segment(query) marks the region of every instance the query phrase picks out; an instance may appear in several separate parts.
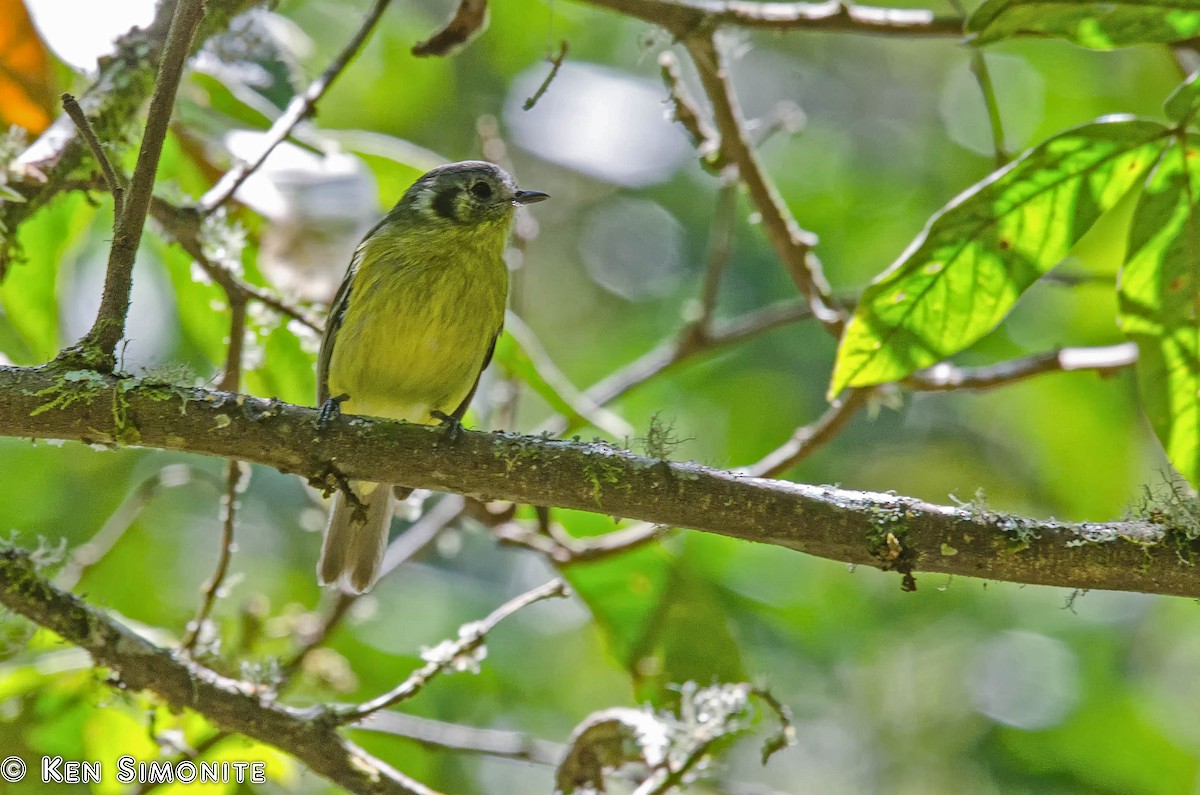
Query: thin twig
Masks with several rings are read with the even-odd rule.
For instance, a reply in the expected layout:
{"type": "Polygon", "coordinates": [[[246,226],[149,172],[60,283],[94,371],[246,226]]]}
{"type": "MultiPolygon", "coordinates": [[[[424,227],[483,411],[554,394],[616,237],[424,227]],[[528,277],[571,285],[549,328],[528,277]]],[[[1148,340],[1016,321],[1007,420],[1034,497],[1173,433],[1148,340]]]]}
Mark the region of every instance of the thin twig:
{"type": "Polygon", "coordinates": [[[683,80],[678,59],[673,52],[666,50],[659,55],[660,76],[667,88],[674,119],[683,127],[700,157],[700,164],[711,173],[721,173],[728,165],[725,153],[721,150],[719,134],[706,119],[688,90],[683,80]]]}
{"type": "Polygon", "coordinates": [[[845,425],[866,403],[873,390],[869,388],[847,390],[815,421],[796,430],[788,441],[745,469],[746,473],[755,477],[773,477],[793,467],[837,435],[845,425]]]}
{"type": "Polygon", "coordinates": [[[531,737],[521,732],[474,727],[391,711],[377,712],[355,728],[407,738],[425,746],[449,750],[524,761],[546,766],[555,766],[567,751],[566,746],[556,743],[531,737]]]}
{"type": "MultiPolygon", "coordinates": [[[[1104,375],[1135,364],[1138,350],[1134,342],[1109,346],[1062,348],[991,365],[976,367],[961,367],[946,361],[911,375],[901,383],[914,391],[939,392],[994,389],[1047,373],[1080,370],[1093,370],[1104,375]]],[[[870,388],[860,388],[847,391],[814,422],[796,430],[788,441],[745,470],[748,474],[758,477],[774,477],[794,466],[832,438],[859,409],[863,407],[874,390],[870,388]]]]}
{"type": "Polygon", "coordinates": [[[996,168],[1001,168],[1009,162],[1010,158],[1006,145],[1000,110],[990,72],[983,52],[976,48],[971,48],[971,71],[979,86],[986,107],[994,148],[994,155],[996,168]]]}
{"type": "MultiPolygon", "coordinates": [[[[390,543],[385,553],[381,569],[381,577],[386,575],[405,562],[411,559],[437,538],[440,533],[459,519],[463,514],[465,499],[459,495],[446,495],[434,507],[427,511],[403,533],[390,543]]],[[[288,684],[310,654],[325,643],[359,597],[339,591],[323,617],[318,629],[302,641],[302,645],[290,659],[282,665],[282,682],[288,684]]]]}
{"type": "Polygon", "coordinates": [[[236,392],[240,390],[242,361],[245,333],[246,311],[246,294],[233,287],[225,290],[227,301],[230,307],[230,322],[229,339],[224,370],[221,377],[220,387],[223,391],[236,392]]]}
{"type": "Polygon", "coordinates": [[[761,756],[761,762],[764,766],[776,752],[796,743],[796,733],[790,708],[779,700],[774,694],[764,687],[753,687],[751,693],[760,698],[775,715],[779,725],[778,730],[767,740],[762,749],[761,756]]]}
{"type": "MultiPolygon", "coordinates": [[[[940,392],[995,389],[1047,373],[1087,370],[1108,374],[1133,365],[1137,358],[1137,347],[1133,342],[1107,346],[1062,348],[991,365],[976,367],[961,367],[946,361],[908,376],[901,384],[915,391],[940,392]]],[[[857,411],[865,406],[874,389],[869,387],[849,390],[830,406],[817,420],[796,430],[788,441],[743,471],[756,477],[774,477],[791,468],[834,437],[857,411]]]]}
{"type": "Polygon", "coordinates": [[[1137,347],[1135,343],[1128,342],[1106,346],[1084,347],[1067,347],[1027,356],[995,364],[976,367],[961,367],[948,362],[943,362],[910,375],[901,383],[910,388],[920,391],[984,390],[1000,387],[1047,373],[1091,370],[1105,374],[1131,366],[1137,362],[1137,347]]]}
{"type": "Polygon", "coordinates": [[[715,211],[709,238],[708,258],[698,300],[698,312],[685,326],[680,334],[677,355],[686,355],[692,347],[705,345],[711,330],[719,297],[721,281],[730,262],[738,191],[736,172],[731,169],[724,174],[718,191],[715,211]]]}
{"type": "Polygon", "coordinates": [[[816,317],[832,335],[839,336],[846,320],[830,297],[830,289],[812,249],[816,242],[815,235],[801,228],[789,211],[777,188],[767,175],[751,145],[736,97],[730,84],[726,65],[711,33],[686,38],[684,42],[695,63],[702,83],[712,105],[716,124],[721,136],[721,147],[726,157],[737,166],[739,175],[761,217],[765,233],[816,317]]]}
{"type": "MultiPolygon", "coordinates": [[[[682,348],[678,334],[660,344],[629,364],[598,382],[584,392],[585,398],[596,405],[604,405],[617,399],[669,369],[704,354],[713,352],[789,325],[811,318],[811,312],[805,304],[796,300],[786,300],[750,311],[738,317],[723,321],[716,321],[700,343],[682,348]]],[[[572,432],[580,426],[559,415],[544,423],[540,430],[555,435],[572,432]]]]}
{"type": "Polygon", "coordinates": [[[527,111],[531,110],[546,92],[558,73],[568,53],[568,43],[565,39],[561,41],[559,52],[553,56],[547,56],[546,61],[552,66],[546,77],[536,90],[533,95],[526,99],[522,106],[523,110],[527,111]]]}
{"type": "Polygon", "coordinates": [[[429,655],[434,658],[412,674],[401,684],[387,693],[349,709],[334,711],[331,716],[332,722],[338,725],[357,723],[377,712],[413,697],[438,675],[475,652],[482,646],[487,635],[497,624],[525,607],[548,598],[559,598],[569,596],[570,591],[562,580],[555,579],[507,602],[480,621],[470,623],[460,627],[458,641],[448,642],[429,655]]]}
{"type": "Polygon", "coordinates": [[[193,38],[204,16],[205,0],[178,0],[172,19],[153,93],[138,158],[128,190],[121,204],[121,211],[109,254],[105,284],[95,322],[82,341],[64,352],[67,359],[78,359],[82,363],[103,371],[111,371],[115,365],[116,344],[124,336],[132,286],[132,271],[152,197],[160,157],[178,87],[193,38]]]}
{"type": "Polygon", "coordinates": [[[180,643],[181,650],[190,654],[198,641],[223,583],[228,573],[233,551],[239,488],[242,481],[246,474],[245,465],[235,460],[229,460],[226,466],[226,481],[224,494],[221,501],[222,509],[222,531],[219,546],[218,560],[214,572],[201,588],[202,601],[194,617],[188,624],[185,634],[180,643]]]}
{"type": "Polygon", "coordinates": [[[493,527],[493,535],[501,543],[510,544],[527,548],[545,556],[557,566],[564,567],[583,562],[591,562],[624,553],[661,539],[670,533],[672,528],[658,524],[642,522],[598,536],[585,538],[576,538],[560,534],[554,536],[532,531],[517,522],[509,521],[493,527]]]}
{"type": "Polygon", "coordinates": [[[178,207],[167,202],[156,198],[151,205],[151,214],[164,231],[184,249],[210,278],[228,294],[237,294],[260,303],[283,315],[291,318],[319,334],[323,331],[323,324],[302,308],[265,289],[245,281],[223,264],[214,262],[206,255],[200,242],[200,216],[194,209],[178,207]]]}
{"type": "Polygon", "coordinates": [[[683,783],[688,772],[707,756],[713,745],[724,737],[720,733],[696,742],[679,765],[674,765],[670,759],[666,760],[663,767],[658,768],[634,790],[633,795],[664,795],[683,783]]]}
{"type": "Polygon", "coordinates": [[[69,593],[56,589],[42,577],[27,553],[16,549],[0,550],[0,604],[59,635],[65,641],[79,646],[91,654],[96,665],[108,668],[107,681],[124,691],[146,690],[158,695],[173,711],[191,710],[225,731],[240,733],[288,753],[314,772],[345,790],[363,795],[436,795],[434,791],[375,758],[337,732],[334,727],[315,722],[316,712],[286,706],[265,697],[261,689],[247,682],[228,678],[155,644],[69,593]]]}
{"type": "Polygon", "coordinates": [[[100,167],[107,187],[114,199],[114,228],[118,224],[121,213],[124,189],[122,180],[115,169],[90,123],[75,97],[68,93],[62,93],[61,100],[65,111],[72,121],[92,152],[100,167]]]}
{"type": "Polygon", "coordinates": [[[262,148],[254,159],[238,163],[223,175],[213,187],[199,200],[199,208],[202,214],[209,215],[226,203],[249,176],[261,167],[272,151],[290,135],[295,126],[312,113],[317,103],[358,53],[392,0],[376,0],[373,6],[349,41],[321,75],[309,85],[303,93],[294,97],[265,134],[262,148]]]}
{"type": "Polygon", "coordinates": [[[413,46],[411,51],[413,55],[419,57],[448,55],[465,45],[483,30],[487,21],[487,0],[459,0],[459,4],[450,20],[429,38],[413,46]]]}
{"type": "MultiPolygon", "coordinates": [[[[197,612],[189,624],[180,645],[183,652],[192,653],[228,573],[234,547],[234,536],[239,493],[244,487],[244,479],[249,476],[249,468],[236,459],[227,460],[225,492],[222,501],[222,531],[216,568],[209,579],[202,587],[202,600],[197,612]]],[[[220,388],[228,392],[236,392],[240,389],[246,315],[246,296],[232,287],[225,287],[225,293],[230,309],[230,326],[228,347],[220,388]]]]}
{"type": "Polygon", "coordinates": [[[964,19],[960,16],[939,15],[927,9],[906,9],[856,5],[837,0],[824,0],[820,2],[746,2],[739,0],[583,0],[588,4],[605,8],[663,27],[681,39],[696,32],[726,26],[775,30],[803,30],[874,35],[896,35],[904,38],[935,37],[957,37],[962,35],[964,19]]]}
{"type": "Polygon", "coordinates": [[[69,591],[79,583],[88,569],[97,563],[114,548],[131,526],[139,513],[165,489],[183,486],[195,482],[206,483],[219,491],[220,485],[216,477],[201,469],[181,464],[173,464],[166,466],[137,485],[90,539],[74,549],[68,561],[54,579],[56,587],[69,591]]]}

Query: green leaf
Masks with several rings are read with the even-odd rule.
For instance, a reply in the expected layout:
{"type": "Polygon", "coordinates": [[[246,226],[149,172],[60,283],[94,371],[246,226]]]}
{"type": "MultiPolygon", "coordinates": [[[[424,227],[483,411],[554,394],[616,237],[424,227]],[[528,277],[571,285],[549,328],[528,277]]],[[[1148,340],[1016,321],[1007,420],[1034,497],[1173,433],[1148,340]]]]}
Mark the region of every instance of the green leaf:
{"type": "Polygon", "coordinates": [[[203,357],[202,363],[194,360],[187,362],[206,376],[221,367],[225,356],[230,325],[229,314],[224,294],[220,287],[213,283],[181,248],[168,244],[157,237],[147,236],[147,242],[161,259],[175,292],[176,309],[181,334],[195,353],[203,357]]]}
{"type": "Polygon", "coordinates": [[[61,262],[75,250],[96,215],[96,211],[80,193],[61,196],[20,225],[17,236],[25,259],[13,265],[0,283],[0,325],[9,326],[11,333],[0,332],[1,351],[18,364],[42,363],[54,357],[61,346],[57,289],[57,278],[61,262]]]}
{"type": "Polygon", "coordinates": [[[975,44],[986,44],[1021,35],[1059,37],[1088,48],[1106,50],[1139,44],[1175,42],[1193,37],[1200,33],[1200,5],[1194,0],[1118,0],[1114,2],[1098,2],[1094,0],[987,0],[967,19],[966,32],[975,34],[975,44]]]}
{"type": "Polygon", "coordinates": [[[1200,71],[1192,73],[1189,77],[1172,92],[1164,102],[1164,113],[1171,121],[1181,124],[1185,122],[1189,116],[1193,115],[1200,104],[1200,71]]]}
{"type": "Polygon", "coordinates": [[[130,756],[143,761],[157,760],[161,751],[146,729],[146,725],[142,716],[129,706],[114,704],[103,710],[92,710],[88,714],[83,733],[86,758],[99,763],[106,774],[93,786],[92,791],[101,795],[116,795],[125,791],[125,786],[116,780],[117,760],[123,756],[130,756]]]}
{"type": "Polygon", "coordinates": [[[297,334],[301,329],[297,326],[278,321],[278,325],[250,325],[257,328],[258,341],[248,340],[245,353],[244,391],[260,397],[276,397],[284,401],[301,405],[313,405],[316,399],[315,364],[315,351],[305,351],[297,334]]]}
{"type": "MultiPolygon", "coordinates": [[[[573,566],[564,570],[564,575],[573,589],[588,607],[607,640],[609,649],[615,659],[624,667],[631,670],[636,666],[635,650],[656,607],[662,600],[668,590],[672,557],[658,545],[648,545],[583,566],[573,566]]],[[[555,517],[576,537],[591,536],[616,529],[611,520],[604,517],[583,515],[575,511],[555,512],[555,517]]]]}
{"type": "Polygon", "coordinates": [[[566,377],[553,363],[530,328],[516,314],[508,313],[505,323],[505,331],[497,342],[494,358],[496,363],[509,374],[525,383],[555,411],[568,419],[573,427],[592,425],[617,438],[627,438],[633,435],[633,428],[618,416],[591,401],[574,387],[566,377]]]}
{"type": "Polygon", "coordinates": [[[1124,118],[1104,120],[1063,133],[1026,152],[1021,158],[963,193],[932,218],[926,229],[897,261],[867,288],[846,328],[837,355],[830,390],[831,397],[847,386],[871,385],[896,380],[969,347],[997,325],[1029,286],[1061,260],[1106,211],[1114,207],[1144,176],[1165,145],[1167,129],[1156,122],[1124,118]]]}
{"type": "Polygon", "coordinates": [[[1173,466],[1195,487],[1200,481],[1200,285],[1200,221],[1197,217],[1197,204],[1200,187],[1200,137],[1192,136],[1183,144],[1172,147],[1147,182],[1130,227],[1129,259],[1122,272],[1119,287],[1120,324],[1125,333],[1139,345],[1137,372],[1144,409],[1173,466]]]}
{"type": "MultiPolygon", "coordinates": [[[[635,684],[637,699],[662,704],[678,699],[678,691],[671,686],[686,682],[739,681],[746,677],[731,617],[729,592],[704,575],[689,546],[678,556],[655,544],[564,571],[573,590],[584,600],[607,638],[614,657],[628,670],[635,684]]],[[[592,520],[555,513],[560,518],[592,526],[592,520]]]]}

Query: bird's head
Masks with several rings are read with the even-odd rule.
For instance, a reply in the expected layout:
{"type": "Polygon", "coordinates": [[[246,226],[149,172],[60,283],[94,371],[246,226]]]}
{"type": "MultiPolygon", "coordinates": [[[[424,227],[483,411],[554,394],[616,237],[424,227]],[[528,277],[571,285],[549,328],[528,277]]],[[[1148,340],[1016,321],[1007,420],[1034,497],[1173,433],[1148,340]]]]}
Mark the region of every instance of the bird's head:
{"type": "Polygon", "coordinates": [[[464,161],[440,166],[426,173],[411,186],[397,204],[395,212],[405,215],[415,215],[426,223],[472,226],[488,225],[511,220],[515,207],[547,199],[548,195],[539,191],[519,190],[511,176],[496,165],[482,161],[464,161]]]}

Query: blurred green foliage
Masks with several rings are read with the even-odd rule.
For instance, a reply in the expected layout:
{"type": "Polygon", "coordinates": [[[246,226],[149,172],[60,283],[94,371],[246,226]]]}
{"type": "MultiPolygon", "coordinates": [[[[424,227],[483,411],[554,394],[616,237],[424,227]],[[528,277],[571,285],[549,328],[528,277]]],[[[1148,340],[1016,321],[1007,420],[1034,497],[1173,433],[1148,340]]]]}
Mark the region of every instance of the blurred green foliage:
{"type": "MultiPolygon", "coordinates": [[[[1085,593],[927,576],[907,595],[898,577],[708,535],[677,533],[659,544],[566,571],[581,600],[535,605],[495,631],[480,674],[444,677],[404,706],[411,714],[563,741],[589,712],[616,705],[671,704],[684,681],[762,681],[795,713],[798,743],[760,768],[754,741],[737,746],[717,770],[718,790],[838,793],[1170,793],[1196,790],[1200,744],[1193,708],[1200,695],[1200,616],[1191,602],[1131,594],[1085,593]]],[[[447,18],[450,2],[393,5],[375,36],[296,138],[302,150],[356,155],[382,209],[438,158],[506,157],[524,185],[554,194],[534,212],[514,258],[514,306],[530,335],[510,338],[481,390],[476,416],[489,420],[514,387],[522,396],[507,428],[530,432],[563,407],[562,378],[583,389],[672,336],[693,313],[718,192],[667,117],[654,56],[672,42],[646,25],[570,2],[495,3],[489,30],[452,59],[413,59],[408,49],[447,18]],[[567,65],[534,111],[520,111],[562,38],[571,44],[567,65]]],[[[986,110],[968,77],[969,56],[956,41],[731,32],[733,80],[749,117],[768,116],[780,101],[797,103],[808,119],[800,134],[771,136],[760,152],[795,217],[822,238],[817,251],[838,294],[854,294],[900,256],[934,212],[993,171],[986,110]]],[[[985,493],[991,508],[1068,519],[1119,519],[1170,467],[1138,406],[1136,377],[1128,369],[1105,379],[1087,371],[1052,375],[986,394],[908,394],[861,417],[787,477],[944,501],[985,493]]],[[[0,528],[28,546],[67,540],[65,572],[99,532],[111,548],[84,568],[75,590],[164,641],[181,636],[217,559],[221,462],[186,455],[0,439],[0,528]],[[138,488],[181,464],[194,473],[170,488],[138,488]],[[107,524],[130,494],[143,494],[127,523],[107,524]]],[[[484,527],[468,521],[379,583],[305,669],[288,696],[298,703],[357,700],[384,692],[421,663],[418,653],[552,572],[538,554],[496,544],[484,527]]],[[[754,462],[823,410],[836,343],[812,323],[789,326],[673,368],[609,406],[643,438],[657,415],[680,441],[670,454],[726,468],[754,462]]],[[[1102,24],[1083,36],[1046,23],[1039,4],[1002,2],[981,33],[1003,41],[988,49],[1011,148],[1037,147],[1028,163],[1050,170],[1105,138],[1067,130],[1117,112],[1145,117],[1082,129],[1163,130],[1162,103],[1182,77],[1165,46],[1140,46],[1099,54],[1059,40],[1005,38],[1028,27],[1091,46],[1127,43],[1102,24]]],[[[325,603],[313,576],[324,507],[298,479],[256,468],[239,502],[236,556],[202,653],[217,669],[269,680],[325,603]]],[[[152,757],[205,741],[213,727],[108,687],[83,655],[10,619],[0,671],[0,756],[152,757]]],[[[204,57],[184,83],[158,192],[174,200],[198,196],[230,161],[225,133],[260,129],[325,64],[358,24],[365,2],[287,0],[259,20],[278,46],[219,68],[204,57]]],[[[0,352],[17,365],[42,363],[86,329],[95,309],[111,225],[111,203],[101,196],[63,195],[18,229],[24,258],[0,283],[0,352]]],[[[953,352],[962,364],[997,362],[1057,346],[1118,343],[1115,242],[1096,238],[1060,267],[1096,277],[1073,286],[1041,282],[1004,293],[1004,306],[956,324],[918,365],[953,352]]],[[[150,233],[140,255],[125,367],[212,383],[221,369],[230,326],[222,295],[178,248],[150,233]]],[[[1194,227],[1193,205],[1180,199],[1188,170],[1160,170],[1147,189],[1170,213],[1137,209],[1131,251],[1151,260],[1153,279],[1122,282],[1123,318],[1168,268],[1191,279],[1178,304],[1158,301],[1163,385],[1191,400],[1190,420],[1148,398],[1150,420],[1190,439],[1176,463],[1195,453],[1195,255],[1154,244],[1167,216],[1194,227]]],[[[289,203],[312,173],[282,171],[206,233],[214,252],[252,283],[271,288],[267,264],[280,251],[325,243],[305,236],[330,209],[289,203]],[[266,252],[270,229],[300,229],[266,252]]],[[[355,730],[353,737],[394,766],[444,792],[549,792],[551,768],[430,748],[400,737],[355,730]]],[[[256,307],[247,328],[246,392],[312,403],[314,335],[256,307]]],[[[749,206],[740,203],[717,315],[727,318],[795,293],[749,206]]],[[[1050,269],[1128,186],[1102,191],[1079,228],[1047,215],[1080,213],[1081,181],[1066,182],[1036,218],[1012,217],[1015,235],[1029,235],[1031,277],[1050,269]]],[[[204,757],[267,760],[272,781],[262,791],[327,792],[331,787],[272,750],[232,737],[204,757]]],[[[1020,184],[1017,169],[948,212],[987,215],[1020,184]]],[[[552,515],[572,536],[594,536],[618,527],[611,518],[564,511],[552,515]]],[[[1100,154],[1145,174],[1152,162],[1140,137],[1100,154]]],[[[948,311],[980,296],[968,266],[963,290],[940,298],[948,311]]],[[[970,266],[986,253],[956,231],[970,266]]],[[[1192,112],[1186,97],[1171,105],[1175,122],[1192,112]]],[[[892,280],[928,264],[909,257],[892,280]]],[[[1012,253],[991,264],[1009,276],[1012,253]]],[[[337,280],[345,258],[323,263],[337,280]]],[[[30,783],[0,791],[44,791],[30,783]]]]}

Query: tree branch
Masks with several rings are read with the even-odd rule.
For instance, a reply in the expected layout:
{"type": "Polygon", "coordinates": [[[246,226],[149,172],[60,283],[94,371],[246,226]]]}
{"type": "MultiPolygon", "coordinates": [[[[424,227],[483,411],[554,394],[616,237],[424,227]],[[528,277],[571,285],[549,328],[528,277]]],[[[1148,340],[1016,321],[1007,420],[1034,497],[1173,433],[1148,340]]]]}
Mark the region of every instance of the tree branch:
{"type": "Polygon", "coordinates": [[[939,15],[927,9],[902,9],[854,5],[834,0],[813,3],[797,2],[747,2],[743,0],[583,0],[590,4],[662,26],[680,38],[701,30],[711,30],[723,25],[775,30],[802,30],[910,37],[956,37],[962,35],[964,19],[956,15],[939,15]]]}
{"type": "Polygon", "coordinates": [[[747,474],[756,477],[774,477],[794,466],[837,434],[867,401],[872,389],[848,389],[819,417],[811,423],[797,429],[789,440],[756,463],[746,469],[747,474]]]}
{"type": "Polygon", "coordinates": [[[223,264],[212,261],[205,253],[200,241],[201,216],[193,208],[182,208],[156,198],[152,203],[150,211],[155,220],[161,227],[228,295],[239,295],[247,299],[252,299],[287,317],[294,319],[319,334],[323,331],[323,325],[302,308],[267,290],[245,281],[223,264]]]}
{"type": "Polygon", "coordinates": [[[252,397],[177,386],[151,384],[90,372],[47,368],[0,367],[0,435],[155,447],[244,460],[315,478],[337,476],[459,493],[475,497],[590,511],[776,545],[835,560],[901,571],[928,571],[1035,584],[1200,596],[1200,580],[1186,561],[1200,549],[1182,530],[1143,521],[1067,523],[1002,515],[965,507],[937,505],[899,496],[760,479],[692,464],[649,459],[604,445],[497,433],[464,432],[458,443],[448,445],[440,429],[345,415],[318,431],[316,410],[252,397]]]}
{"type": "Polygon", "coordinates": [[[108,261],[106,279],[95,323],[80,344],[66,352],[67,357],[110,371],[115,363],[114,350],[124,334],[132,286],[132,271],[151,201],[162,148],[169,124],[177,90],[193,40],[205,13],[205,0],[178,0],[168,33],[153,93],[137,162],[127,193],[121,200],[108,261]]]}
{"type": "Polygon", "coordinates": [[[71,119],[80,135],[82,135],[87,145],[100,166],[107,187],[114,199],[114,227],[118,226],[121,213],[124,189],[122,180],[104,150],[100,141],[78,102],[70,93],[62,93],[61,99],[64,110],[71,119]]]}
{"type": "Polygon", "coordinates": [[[912,374],[902,382],[910,388],[921,391],[983,390],[1004,386],[1046,373],[1082,370],[1094,370],[1104,375],[1136,364],[1138,353],[1136,343],[1126,342],[1107,346],[1083,347],[1066,347],[985,366],[964,368],[945,361],[912,374]]]}
{"type": "MultiPolygon", "coordinates": [[[[100,60],[98,77],[79,98],[79,105],[100,141],[111,143],[124,140],[130,119],[137,116],[152,90],[162,59],[164,45],[177,0],[164,0],[158,7],[154,21],[146,29],[134,29],[119,40],[114,55],[100,60]]],[[[64,113],[12,164],[8,187],[22,193],[25,202],[0,202],[0,227],[11,232],[61,190],[78,188],[89,164],[86,157],[87,149],[70,117],[64,113]]],[[[208,0],[208,12],[193,43],[193,51],[208,38],[226,29],[232,18],[254,7],[266,4],[264,0],[208,0]]],[[[0,278],[4,275],[10,251],[0,245],[0,278]]]]}
{"type": "MultiPolygon", "coordinates": [[[[672,338],[668,339],[632,362],[598,382],[584,392],[584,397],[590,404],[603,406],[650,380],[659,374],[692,358],[724,348],[779,328],[811,318],[811,312],[802,301],[788,300],[768,305],[728,320],[712,320],[708,331],[699,338],[689,334],[686,326],[672,338]]],[[[543,424],[542,430],[553,435],[568,433],[578,428],[569,419],[560,415],[543,424]]]]}
{"type": "Polygon", "coordinates": [[[751,144],[737,100],[729,80],[727,66],[711,33],[686,38],[684,42],[695,63],[703,87],[712,105],[716,125],[720,133],[721,153],[736,167],[753,203],[761,215],[764,231],[815,316],[835,337],[840,336],[845,320],[830,296],[830,288],[812,251],[817,237],[800,227],[792,216],[774,183],[769,179],[751,144]]]}
{"type": "Polygon", "coordinates": [[[431,719],[393,711],[376,713],[355,728],[403,737],[429,747],[526,761],[545,766],[556,766],[566,752],[566,746],[546,740],[538,739],[517,731],[481,728],[431,719]]]}
{"type": "Polygon", "coordinates": [[[312,113],[317,103],[358,53],[392,0],[375,0],[375,4],[342,50],[321,75],[309,85],[302,94],[295,96],[267,132],[261,150],[253,160],[240,162],[223,175],[217,183],[199,200],[199,208],[202,214],[207,215],[215,211],[228,201],[247,178],[262,165],[273,150],[286,139],[300,122],[312,113]]]}
{"type": "Polygon", "coordinates": [[[332,711],[332,721],[340,725],[356,723],[366,720],[382,710],[413,697],[434,678],[448,669],[458,667],[464,658],[468,658],[483,646],[486,637],[500,622],[528,606],[545,599],[567,597],[571,593],[562,580],[555,579],[514,598],[499,607],[483,619],[463,625],[456,641],[446,641],[424,655],[429,662],[415,671],[402,683],[387,693],[351,708],[332,711]]]}
{"type": "Polygon", "coordinates": [[[316,773],[350,791],[367,795],[437,795],[434,791],[400,773],[341,736],[330,724],[317,721],[313,710],[300,710],[273,702],[248,683],[224,677],[197,664],[178,658],[166,649],[153,644],[72,595],[56,589],[39,575],[33,562],[21,550],[0,550],[0,604],[48,629],[89,652],[97,665],[111,668],[121,688],[152,691],[176,709],[193,709],[222,729],[244,734],[292,755],[316,773]]]}
{"type": "Polygon", "coordinates": [[[529,529],[517,522],[505,522],[493,528],[493,534],[499,542],[523,547],[544,555],[556,566],[564,567],[579,563],[594,561],[621,554],[663,538],[669,533],[671,528],[662,525],[643,522],[595,536],[581,538],[573,537],[560,530],[556,535],[540,533],[529,529]]]}

